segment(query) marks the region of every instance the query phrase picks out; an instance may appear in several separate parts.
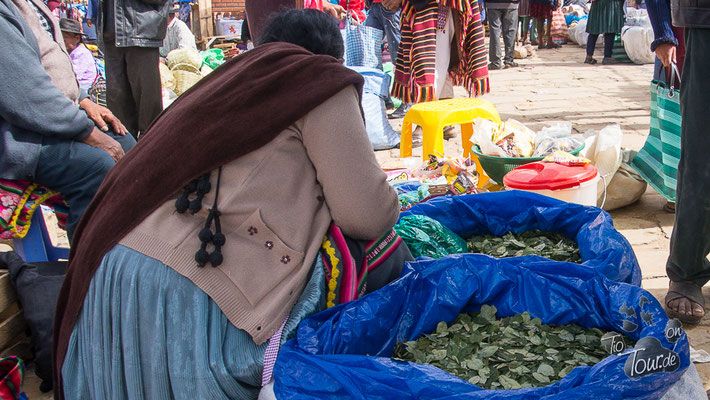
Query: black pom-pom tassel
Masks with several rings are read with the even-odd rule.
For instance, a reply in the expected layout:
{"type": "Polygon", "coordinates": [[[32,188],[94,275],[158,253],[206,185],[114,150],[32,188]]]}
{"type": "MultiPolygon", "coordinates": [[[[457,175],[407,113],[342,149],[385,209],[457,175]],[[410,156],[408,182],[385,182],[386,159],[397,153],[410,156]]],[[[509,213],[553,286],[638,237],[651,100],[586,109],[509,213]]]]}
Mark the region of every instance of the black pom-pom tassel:
{"type": "Polygon", "coordinates": [[[195,192],[197,189],[198,184],[196,179],[191,181],[185,186],[185,190],[191,193],[195,192]]]}
{"type": "Polygon", "coordinates": [[[198,234],[198,238],[199,238],[201,242],[206,243],[212,242],[213,240],[213,235],[210,229],[208,228],[202,228],[198,234]]]}
{"type": "Polygon", "coordinates": [[[200,180],[197,185],[197,192],[198,196],[202,194],[203,195],[207,193],[211,190],[211,184],[209,180],[209,178],[205,179],[200,179],[200,180]]]}
{"type": "Polygon", "coordinates": [[[216,232],[212,237],[212,243],[216,246],[222,246],[225,244],[226,240],[225,235],[220,232],[216,232]]]}
{"type": "Polygon", "coordinates": [[[198,212],[202,209],[202,200],[199,196],[198,198],[194,199],[189,202],[189,209],[191,214],[194,214],[198,212]]]}
{"type": "Polygon", "coordinates": [[[203,248],[200,248],[195,254],[195,259],[200,267],[204,267],[209,260],[209,255],[203,245],[203,248]]]}
{"type": "Polygon", "coordinates": [[[223,261],[223,257],[220,249],[214,249],[216,250],[212,252],[209,257],[210,262],[214,268],[215,267],[220,266],[223,261]]]}
{"type": "Polygon", "coordinates": [[[176,211],[181,214],[186,212],[189,206],[188,194],[187,192],[183,192],[176,200],[175,205],[176,211]]]}

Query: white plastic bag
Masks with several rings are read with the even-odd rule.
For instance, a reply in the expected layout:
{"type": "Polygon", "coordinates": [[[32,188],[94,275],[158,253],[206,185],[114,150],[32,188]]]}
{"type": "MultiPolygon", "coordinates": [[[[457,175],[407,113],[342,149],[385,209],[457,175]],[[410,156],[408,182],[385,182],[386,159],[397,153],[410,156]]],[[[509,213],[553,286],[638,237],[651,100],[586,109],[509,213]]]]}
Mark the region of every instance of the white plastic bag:
{"type": "Polygon", "coordinates": [[[551,154],[556,151],[572,152],[581,146],[584,141],[580,138],[571,135],[572,125],[570,122],[559,122],[544,128],[536,134],[535,141],[535,150],[532,157],[544,157],[551,154]]]}
{"type": "Polygon", "coordinates": [[[492,141],[492,137],[495,129],[496,129],[498,124],[487,119],[477,118],[474,122],[473,126],[474,130],[472,137],[474,143],[478,145],[482,153],[488,155],[502,157],[507,157],[508,155],[492,141]]]}
{"type": "Polygon", "coordinates": [[[598,171],[600,179],[598,185],[598,196],[601,199],[615,174],[621,165],[622,157],[621,146],[623,135],[620,125],[609,125],[604,128],[596,135],[589,137],[585,140],[585,147],[581,155],[592,161],[598,171]]]}
{"type": "Polygon", "coordinates": [[[653,31],[651,27],[633,26],[624,28],[621,37],[626,52],[630,59],[636,64],[651,64],[655,62],[655,54],[649,49],[654,39],[653,31]]]}

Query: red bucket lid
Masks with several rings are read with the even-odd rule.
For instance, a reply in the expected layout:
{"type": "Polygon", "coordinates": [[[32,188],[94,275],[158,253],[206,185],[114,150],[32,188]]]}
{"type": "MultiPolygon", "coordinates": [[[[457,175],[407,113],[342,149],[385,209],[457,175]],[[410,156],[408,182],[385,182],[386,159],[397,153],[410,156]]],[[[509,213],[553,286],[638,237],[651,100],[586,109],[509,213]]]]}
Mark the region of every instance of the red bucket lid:
{"type": "Polygon", "coordinates": [[[515,189],[532,190],[558,190],[572,188],[580,185],[582,183],[594,179],[598,173],[596,168],[591,164],[586,164],[582,166],[568,166],[556,163],[548,162],[536,162],[517,167],[505,175],[503,179],[505,186],[515,189]]]}

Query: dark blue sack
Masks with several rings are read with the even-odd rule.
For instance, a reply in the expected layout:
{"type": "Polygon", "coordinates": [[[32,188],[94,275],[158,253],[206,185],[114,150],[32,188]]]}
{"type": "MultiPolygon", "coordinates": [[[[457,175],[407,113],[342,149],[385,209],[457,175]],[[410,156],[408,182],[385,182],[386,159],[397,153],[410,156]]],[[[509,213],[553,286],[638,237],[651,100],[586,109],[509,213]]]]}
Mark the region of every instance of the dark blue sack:
{"type": "Polygon", "coordinates": [[[365,79],[361,104],[365,118],[366,129],[371,143],[374,150],[390,149],[398,145],[400,141],[400,135],[391,126],[387,118],[385,104],[385,99],[389,97],[389,93],[390,77],[380,69],[361,67],[348,67],[358,73],[365,79]]]}
{"type": "Polygon", "coordinates": [[[274,370],[276,397],[280,400],[303,399],[512,399],[524,400],[541,399],[639,399],[658,400],[681,376],[690,364],[688,338],[681,330],[678,337],[667,339],[664,331],[669,320],[660,304],[646,291],[636,286],[608,280],[595,270],[578,264],[553,262],[535,256],[500,259],[474,254],[460,254],[437,259],[408,263],[402,277],[381,289],[355,301],[342,304],[301,321],[296,338],[286,343],[280,351],[274,370]],[[527,311],[547,324],[575,323],[587,328],[593,327],[622,333],[625,326],[629,337],[640,341],[635,349],[630,349],[618,356],[609,356],[593,367],[577,367],[560,381],[542,388],[487,391],[432,366],[391,360],[390,356],[396,343],[416,339],[422,334],[433,332],[440,321],[452,322],[459,313],[477,311],[482,304],[496,305],[499,318],[527,311]],[[649,371],[643,371],[656,357],[660,353],[660,366],[649,371]],[[535,270],[525,267],[530,258],[538,258],[535,270]],[[624,372],[627,363],[634,367],[629,376],[624,372]]]}
{"type": "MultiPolygon", "coordinates": [[[[544,196],[521,191],[512,190],[499,192],[460,196],[441,197],[419,204],[400,214],[400,217],[413,214],[425,215],[438,221],[461,237],[466,238],[474,234],[491,234],[499,236],[509,232],[518,233],[534,230],[559,232],[576,241],[579,247],[583,266],[597,270],[611,280],[640,286],[642,277],[641,271],[631,245],[614,227],[611,216],[600,208],[568,203],[544,196]]],[[[531,268],[540,263],[547,265],[551,261],[534,257],[523,257],[523,265],[531,268]]],[[[561,265],[561,269],[567,268],[561,265]]]]}

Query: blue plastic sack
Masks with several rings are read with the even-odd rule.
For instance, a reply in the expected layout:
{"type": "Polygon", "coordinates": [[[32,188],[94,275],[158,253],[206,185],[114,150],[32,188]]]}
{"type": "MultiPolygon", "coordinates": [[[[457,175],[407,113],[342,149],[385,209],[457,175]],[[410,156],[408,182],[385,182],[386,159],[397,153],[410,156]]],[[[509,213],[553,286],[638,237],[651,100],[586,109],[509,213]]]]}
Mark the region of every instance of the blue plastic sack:
{"type": "MultiPolygon", "coordinates": [[[[549,197],[522,191],[506,191],[471,195],[439,197],[417,205],[401,213],[400,217],[413,214],[425,215],[438,221],[464,239],[474,234],[490,234],[501,236],[508,232],[519,233],[534,230],[559,232],[576,241],[579,247],[583,266],[597,270],[613,281],[629,283],[637,286],[641,284],[642,274],[631,245],[614,227],[611,216],[601,209],[560,201],[549,197]]],[[[523,257],[525,266],[533,267],[539,263],[538,258],[523,257]]],[[[549,259],[542,263],[550,263],[549,259]]]]}
{"type": "Polygon", "coordinates": [[[400,136],[391,126],[387,118],[384,100],[389,96],[388,90],[390,77],[381,70],[373,68],[361,67],[348,67],[359,73],[365,79],[363,90],[363,94],[361,104],[365,118],[366,129],[371,143],[374,150],[390,149],[398,145],[400,141],[400,136]]]}
{"type": "Polygon", "coordinates": [[[280,400],[303,399],[528,399],[635,399],[658,400],[682,375],[690,363],[688,338],[682,330],[674,344],[665,337],[665,329],[668,319],[661,305],[646,291],[636,286],[610,281],[594,270],[577,264],[545,261],[539,257],[536,270],[525,267],[527,257],[499,259],[477,254],[458,254],[435,260],[422,260],[407,264],[401,278],[383,288],[355,301],[343,304],[312,316],[301,322],[296,338],[286,343],[280,351],[274,370],[276,397],[280,400]],[[637,369],[649,358],[647,353],[630,349],[617,356],[610,356],[593,366],[576,368],[560,381],[542,388],[487,391],[432,366],[389,359],[396,342],[414,340],[422,334],[433,332],[440,321],[452,322],[460,312],[478,311],[483,304],[496,305],[499,319],[527,311],[547,324],[575,323],[587,328],[596,327],[604,330],[622,332],[625,324],[637,327],[626,334],[634,339],[652,343],[668,357],[677,357],[668,372],[655,371],[649,375],[630,378],[624,371],[625,364],[633,362],[637,369]],[[564,264],[564,269],[556,268],[555,264],[564,264]]]}

